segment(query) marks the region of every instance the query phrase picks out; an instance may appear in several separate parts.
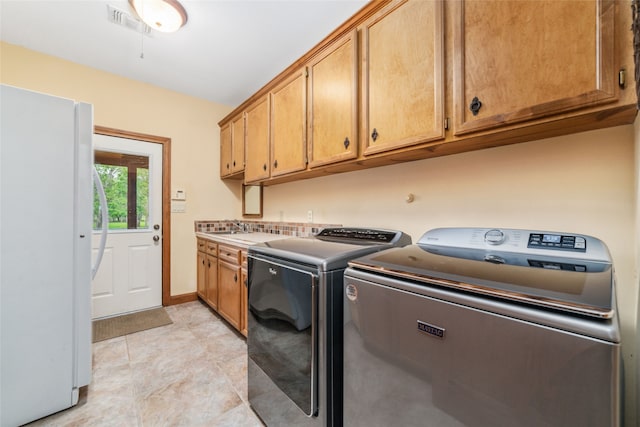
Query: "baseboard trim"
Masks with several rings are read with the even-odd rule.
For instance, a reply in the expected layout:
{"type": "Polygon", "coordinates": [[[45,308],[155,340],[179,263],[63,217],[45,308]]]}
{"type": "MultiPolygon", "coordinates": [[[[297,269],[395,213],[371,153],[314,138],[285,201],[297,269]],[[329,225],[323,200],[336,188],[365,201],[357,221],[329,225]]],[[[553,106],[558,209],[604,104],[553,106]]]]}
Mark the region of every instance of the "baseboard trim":
{"type": "Polygon", "coordinates": [[[179,295],[171,296],[167,305],[169,305],[167,306],[181,304],[183,303],[195,301],[198,299],[196,291],[192,293],[183,294],[179,295]]]}

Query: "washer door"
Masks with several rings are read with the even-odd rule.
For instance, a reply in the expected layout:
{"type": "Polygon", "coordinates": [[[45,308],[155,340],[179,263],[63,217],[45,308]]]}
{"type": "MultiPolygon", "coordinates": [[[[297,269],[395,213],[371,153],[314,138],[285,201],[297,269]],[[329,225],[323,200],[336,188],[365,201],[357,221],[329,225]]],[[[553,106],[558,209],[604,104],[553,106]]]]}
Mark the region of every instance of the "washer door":
{"type": "Polygon", "coordinates": [[[279,262],[249,256],[249,291],[248,306],[249,310],[248,349],[249,358],[308,416],[316,415],[317,408],[317,275],[309,271],[279,262]]]}

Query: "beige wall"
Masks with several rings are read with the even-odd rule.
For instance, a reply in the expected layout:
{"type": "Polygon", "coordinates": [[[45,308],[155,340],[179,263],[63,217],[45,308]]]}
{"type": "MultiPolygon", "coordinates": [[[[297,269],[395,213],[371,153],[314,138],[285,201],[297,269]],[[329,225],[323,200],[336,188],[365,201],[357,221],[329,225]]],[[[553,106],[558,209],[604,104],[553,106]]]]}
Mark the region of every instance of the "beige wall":
{"type": "Polygon", "coordinates": [[[314,222],[375,226],[401,229],[410,234],[415,241],[428,229],[446,226],[510,227],[581,233],[598,237],[608,245],[614,259],[618,282],[617,291],[626,371],[628,420],[633,419],[635,396],[635,379],[638,293],[634,158],[634,127],[630,125],[615,128],[438,158],[284,184],[264,188],[265,220],[306,221],[308,210],[312,210],[314,222]],[[416,196],[412,204],[404,201],[410,192],[416,196]]]}
{"type": "Polygon", "coordinates": [[[91,103],[94,107],[94,123],[97,125],[171,138],[171,188],[180,187],[187,191],[187,207],[185,213],[172,213],[171,222],[171,295],[175,296],[196,291],[194,219],[237,218],[241,213],[239,183],[222,183],[219,178],[219,129],[217,122],[230,112],[231,108],[83,66],[16,46],[0,42],[0,82],[37,91],[91,103]]]}
{"type": "MultiPolygon", "coordinates": [[[[637,266],[640,262],[639,231],[636,227],[640,222],[636,208],[639,181],[635,159],[640,145],[640,131],[631,125],[616,128],[451,156],[284,184],[265,188],[264,220],[307,222],[307,210],[313,210],[313,222],[397,228],[411,234],[415,242],[427,229],[445,226],[515,227],[583,233],[599,237],[608,244],[614,259],[618,281],[618,300],[623,336],[626,377],[627,426],[635,419],[635,382],[638,320],[636,315],[639,301],[637,266]],[[409,193],[416,195],[413,204],[404,201],[409,193]]],[[[187,192],[187,213],[172,215],[172,296],[195,291],[195,244],[193,230],[193,220],[236,218],[240,216],[239,183],[224,183],[219,180],[219,132],[217,121],[229,112],[229,108],[2,43],[0,47],[0,82],[93,103],[95,111],[95,124],[172,138],[172,187],[183,187],[187,192]]]]}

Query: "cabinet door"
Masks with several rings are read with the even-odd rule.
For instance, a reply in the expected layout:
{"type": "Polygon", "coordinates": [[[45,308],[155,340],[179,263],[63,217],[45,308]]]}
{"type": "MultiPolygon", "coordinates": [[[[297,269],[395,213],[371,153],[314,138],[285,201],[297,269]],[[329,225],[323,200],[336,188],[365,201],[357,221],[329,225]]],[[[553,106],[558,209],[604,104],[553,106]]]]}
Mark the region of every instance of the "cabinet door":
{"type": "Polygon", "coordinates": [[[429,141],[438,140],[444,138],[443,17],[443,1],[406,0],[393,2],[365,23],[362,29],[363,41],[363,64],[362,77],[364,92],[362,98],[363,105],[362,136],[365,155],[376,153],[429,141]]]}
{"type": "Polygon", "coordinates": [[[357,31],[355,30],[346,36],[338,40],[315,58],[309,64],[308,138],[309,144],[309,166],[313,167],[357,157],[358,152],[357,133],[358,124],[357,109],[358,100],[357,59],[357,31]]]}
{"type": "Polygon", "coordinates": [[[271,98],[271,173],[272,177],[306,169],[306,67],[302,69],[292,75],[272,91],[271,98]]]}
{"type": "Polygon", "coordinates": [[[614,55],[615,48],[614,31],[615,6],[612,0],[563,1],[551,0],[526,0],[514,1],[487,0],[455,2],[457,23],[454,27],[454,86],[455,134],[459,135],[474,131],[490,129],[616,100],[617,91],[614,55]]]}
{"type": "Polygon", "coordinates": [[[241,307],[241,287],[240,266],[221,261],[219,263],[219,296],[218,313],[224,317],[231,325],[240,331],[241,307]]]}
{"type": "Polygon", "coordinates": [[[231,168],[232,160],[232,134],[231,127],[230,123],[226,123],[221,129],[220,136],[220,176],[223,177],[230,175],[232,172],[231,168]]]}
{"type": "Polygon", "coordinates": [[[217,258],[207,255],[206,258],[206,300],[209,305],[213,308],[217,310],[218,308],[218,267],[217,258]]]}
{"type": "Polygon", "coordinates": [[[197,292],[198,296],[204,300],[206,300],[206,273],[207,269],[206,264],[206,255],[202,252],[197,252],[197,292]]]}
{"type": "Polygon", "coordinates": [[[246,149],[245,182],[255,182],[269,178],[270,174],[269,163],[269,99],[266,95],[246,110],[245,121],[246,131],[245,135],[246,149]]]}
{"type": "Polygon", "coordinates": [[[232,131],[232,145],[231,168],[232,173],[242,172],[244,170],[245,142],[245,134],[244,115],[240,115],[232,121],[231,125],[232,131]]]}
{"type": "Polygon", "coordinates": [[[241,268],[241,312],[240,331],[245,337],[248,336],[248,276],[246,268],[241,268]]]}

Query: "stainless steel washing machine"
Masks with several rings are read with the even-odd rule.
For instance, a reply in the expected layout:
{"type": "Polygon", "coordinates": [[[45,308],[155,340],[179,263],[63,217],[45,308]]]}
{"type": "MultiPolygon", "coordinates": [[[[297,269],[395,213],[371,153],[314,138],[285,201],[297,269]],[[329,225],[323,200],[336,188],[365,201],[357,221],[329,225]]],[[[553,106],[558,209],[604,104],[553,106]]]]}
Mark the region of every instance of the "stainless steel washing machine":
{"type": "Polygon", "coordinates": [[[398,231],[356,228],[326,228],[315,237],[278,240],[250,247],[248,253],[248,300],[249,316],[248,339],[248,393],[251,407],[268,426],[342,426],[342,349],[343,279],[348,260],[382,250],[411,243],[411,237],[398,231]]]}
{"type": "Polygon", "coordinates": [[[353,260],[345,272],[344,359],[344,425],[348,427],[385,425],[455,427],[620,426],[622,396],[620,336],[616,308],[614,274],[611,258],[604,243],[593,237],[571,233],[505,229],[448,228],[429,231],[414,245],[387,250],[353,260]]]}

